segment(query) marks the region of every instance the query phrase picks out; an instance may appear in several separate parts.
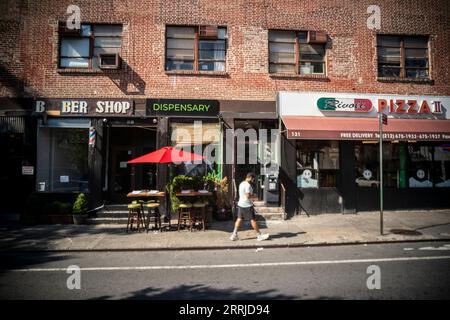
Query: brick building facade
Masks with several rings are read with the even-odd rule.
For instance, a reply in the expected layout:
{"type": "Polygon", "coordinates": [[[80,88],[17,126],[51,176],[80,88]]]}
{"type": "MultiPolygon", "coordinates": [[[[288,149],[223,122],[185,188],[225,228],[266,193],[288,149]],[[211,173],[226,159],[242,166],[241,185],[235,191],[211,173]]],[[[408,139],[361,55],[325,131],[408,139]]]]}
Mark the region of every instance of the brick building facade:
{"type": "MultiPolygon", "coordinates": [[[[122,65],[119,70],[64,69],[59,67],[60,41],[59,22],[66,21],[69,15],[66,11],[71,1],[17,1],[0,2],[0,31],[2,42],[0,46],[0,95],[4,101],[0,109],[4,116],[22,116],[21,111],[28,115],[34,113],[34,99],[123,99],[135,101],[136,112],[142,116],[145,112],[145,99],[186,99],[219,101],[223,122],[234,128],[236,121],[257,120],[260,124],[266,120],[277,127],[276,97],[279,92],[307,92],[375,94],[389,94],[399,96],[450,96],[450,60],[448,52],[450,45],[450,4],[447,0],[431,1],[342,1],[245,0],[221,1],[205,0],[175,1],[138,0],[128,1],[105,0],[76,2],[81,10],[81,23],[122,25],[120,56],[122,65]],[[166,70],[166,28],[171,25],[188,26],[210,25],[227,27],[225,71],[194,71],[166,70]],[[320,31],[326,34],[324,75],[306,74],[269,73],[269,30],[320,31]],[[428,36],[429,76],[425,79],[382,79],[378,77],[377,38],[379,34],[428,36]],[[370,30],[367,26],[367,7],[377,4],[381,10],[381,30],[370,30]]],[[[105,155],[106,134],[100,118],[92,118],[91,126],[96,127],[98,140],[96,151],[89,150],[89,156],[94,164],[89,166],[89,175],[96,176],[98,194],[109,188],[105,178],[105,155]]],[[[169,142],[167,136],[170,131],[170,118],[158,120],[155,137],[157,147],[169,142]]],[[[22,163],[35,165],[36,159],[28,154],[32,152],[22,154],[22,163]]],[[[224,175],[235,176],[235,168],[224,167],[224,175]]],[[[159,167],[159,176],[166,175],[164,167],[159,167]]],[[[290,197],[301,197],[295,191],[290,197]]],[[[158,185],[163,186],[164,181],[158,179],[158,185]]],[[[32,119],[39,120],[39,116],[32,115],[32,119]]],[[[33,151],[34,143],[27,146],[33,151]]]]}

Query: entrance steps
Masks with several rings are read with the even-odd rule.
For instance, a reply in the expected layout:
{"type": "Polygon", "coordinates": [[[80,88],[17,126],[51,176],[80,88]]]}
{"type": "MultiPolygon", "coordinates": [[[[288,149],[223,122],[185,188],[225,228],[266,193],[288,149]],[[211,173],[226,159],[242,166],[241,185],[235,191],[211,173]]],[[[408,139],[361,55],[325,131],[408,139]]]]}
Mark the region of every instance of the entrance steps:
{"type": "Polygon", "coordinates": [[[265,204],[264,201],[255,201],[253,202],[255,207],[256,215],[257,220],[284,220],[286,219],[286,215],[282,207],[270,207],[265,204]]]}
{"type": "Polygon", "coordinates": [[[110,205],[106,205],[99,211],[93,216],[88,218],[88,224],[122,224],[126,225],[128,217],[128,211],[127,204],[114,204],[110,205]]]}
{"type": "MultiPolygon", "coordinates": [[[[127,204],[113,204],[109,205],[105,205],[100,211],[98,211],[95,215],[88,218],[88,223],[93,224],[122,224],[126,225],[127,222],[128,212],[127,204]]],[[[275,220],[285,220],[285,213],[282,207],[267,207],[263,201],[254,201],[256,216],[257,220],[261,221],[262,220],[266,221],[275,220]]]]}

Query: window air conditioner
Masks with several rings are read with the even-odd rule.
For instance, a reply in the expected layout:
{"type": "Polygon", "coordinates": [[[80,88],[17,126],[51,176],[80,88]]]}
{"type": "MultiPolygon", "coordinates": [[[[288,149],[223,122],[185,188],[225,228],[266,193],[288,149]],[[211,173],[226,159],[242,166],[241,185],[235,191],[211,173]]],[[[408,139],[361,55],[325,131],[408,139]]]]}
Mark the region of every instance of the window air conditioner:
{"type": "Polygon", "coordinates": [[[98,54],[98,64],[100,69],[119,69],[119,54],[115,53],[114,54],[110,53],[100,53],[102,54],[98,54]]]}
{"type": "Polygon", "coordinates": [[[308,33],[307,42],[310,44],[325,44],[327,41],[327,34],[323,32],[313,31],[308,31],[308,33]]]}
{"type": "Polygon", "coordinates": [[[199,27],[199,37],[203,39],[217,39],[218,35],[218,27],[216,26],[205,25],[199,27]]]}

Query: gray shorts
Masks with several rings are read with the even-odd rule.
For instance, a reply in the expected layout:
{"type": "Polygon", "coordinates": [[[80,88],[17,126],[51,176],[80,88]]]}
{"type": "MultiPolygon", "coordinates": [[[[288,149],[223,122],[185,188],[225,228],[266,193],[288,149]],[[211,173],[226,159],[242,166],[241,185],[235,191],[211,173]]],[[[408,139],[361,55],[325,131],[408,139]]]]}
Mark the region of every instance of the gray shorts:
{"type": "Polygon", "coordinates": [[[238,218],[242,219],[243,220],[250,220],[255,219],[255,212],[253,207],[243,207],[237,206],[238,210],[238,218]]]}

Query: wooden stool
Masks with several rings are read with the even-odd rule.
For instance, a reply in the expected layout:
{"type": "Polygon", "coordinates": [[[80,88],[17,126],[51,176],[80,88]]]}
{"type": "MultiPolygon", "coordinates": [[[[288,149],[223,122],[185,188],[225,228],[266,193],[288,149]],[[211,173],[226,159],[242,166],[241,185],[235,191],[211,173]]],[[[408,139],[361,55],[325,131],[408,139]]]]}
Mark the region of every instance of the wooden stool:
{"type": "Polygon", "coordinates": [[[159,212],[159,206],[160,204],[158,202],[150,201],[143,205],[148,209],[146,225],[147,233],[148,233],[150,227],[150,223],[154,222],[155,224],[155,229],[158,229],[160,232],[162,227],[161,224],[161,216],[159,212]]]}
{"type": "Polygon", "coordinates": [[[140,233],[140,228],[145,226],[143,216],[142,218],[141,204],[137,203],[132,203],[128,205],[128,215],[127,228],[127,232],[133,229],[133,222],[136,218],[137,229],[140,233]]]}
{"type": "Polygon", "coordinates": [[[197,222],[200,222],[202,226],[202,230],[205,231],[206,217],[206,203],[202,202],[197,202],[193,204],[193,221],[194,227],[197,222]]]}
{"type": "Polygon", "coordinates": [[[184,225],[187,226],[187,221],[189,221],[189,227],[192,232],[192,221],[193,223],[192,214],[192,204],[186,203],[181,203],[179,206],[178,228],[178,232],[179,231],[182,223],[182,221],[184,225]]]}

